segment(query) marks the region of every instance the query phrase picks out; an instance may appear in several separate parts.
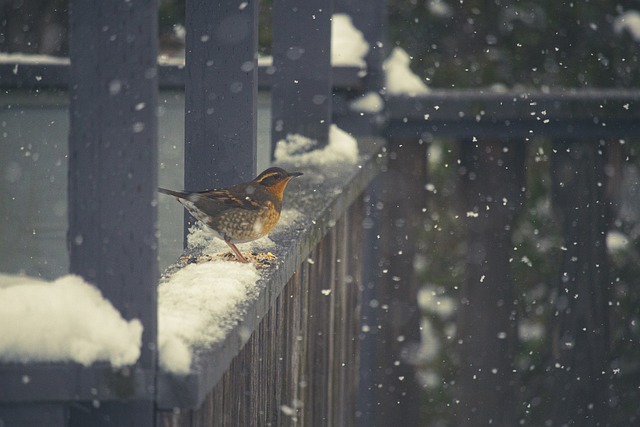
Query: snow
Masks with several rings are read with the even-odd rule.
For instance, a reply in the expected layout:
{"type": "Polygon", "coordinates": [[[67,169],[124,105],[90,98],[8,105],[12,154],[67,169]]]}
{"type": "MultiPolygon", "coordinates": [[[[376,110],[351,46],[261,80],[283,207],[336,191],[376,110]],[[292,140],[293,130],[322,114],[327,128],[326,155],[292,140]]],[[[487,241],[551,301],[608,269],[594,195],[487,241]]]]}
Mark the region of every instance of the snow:
{"type": "Polygon", "coordinates": [[[320,149],[312,149],[317,145],[317,141],[298,134],[288,135],[286,139],[277,142],[274,157],[277,162],[292,163],[297,166],[306,165],[325,165],[339,163],[355,164],[358,159],[358,147],[355,138],[335,125],[331,125],[329,132],[329,141],[327,145],[320,149]]]}
{"type": "Polygon", "coordinates": [[[630,10],[618,16],[614,21],[613,26],[614,32],[621,35],[624,31],[628,31],[633,40],[640,43],[640,12],[634,10],[630,10]]]}
{"type": "Polygon", "coordinates": [[[414,96],[427,93],[430,91],[429,89],[419,76],[415,75],[410,68],[411,58],[408,53],[399,47],[395,47],[388,58],[383,62],[383,69],[385,73],[385,86],[387,94],[396,95],[405,95],[414,96]]]}
{"type": "MultiPolygon", "coordinates": [[[[0,361],[34,362],[41,361],[74,361],[87,366],[97,361],[108,361],[116,367],[135,363],[140,355],[142,324],[137,320],[126,322],[97,289],[76,276],[64,276],[51,284],[31,277],[0,275],[0,361]]],[[[189,373],[196,349],[211,346],[222,341],[243,316],[246,304],[257,297],[260,290],[259,280],[260,274],[254,265],[228,261],[210,261],[197,264],[190,264],[178,270],[158,286],[158,334],[159,362],[162,369],[175,374],[189,373]]],[[[201,248],[204,255],[230,251],[228,246],[199,223],[191,228],[188,243],[190,249],[201,248]]],[[[282,210],[280,221],[270,234],[278,233],[289,227],[303,215],[297,209],[282,210]]],[[[267,236],[252,242],[237,245],[241,251],[268,251],[275,249],[275,243],[267,236]]]]}
{"type": "Polygon", "coordinates": [[[120,314],[101,294],[99,290],[78,276],[68,275],[51,282],[29,277],[0,274],[0,360],[6,362],[64,362],[73,361],[86,366],[98,361],[108,361],[115,367],[133,364],[139,359],[143,327],[138,319],[127,321],[120,314]]]}
{"type": "MultiPolygon", "coordinates": [[[[366,67],[365,59],[369,50],[369,44],[365,39],[362,32],[357,29],[353,24],[351,17],[345,14],[334,14],[332,17],[331,52],[331,64],[334,66],[349,66],[362,68],[366,67]]],[[[273,65],[273,57],[269,56],[260,56],[258,60],[259,65],[269,67],[273,65]]]]}
{"type": "Polygon", "coordinates": [[[350,103],[350,109],[353,111],[365,113],[375,114],[381,112],[384,108],[384,102],[382,98],[378,93],[370,91],[350,103]]]}
{"type": "Polygon", "coordinates": [[[190,264],[179,270],[167,281],[160,284],[158,291],[158,329],[159,362],[162,369],[171,373],[184,374],[189,372],[193,357],[193,350],[200,347],[207,347],[222,341],[230,330],[235,326],[242,316],[241,305],[248,300],[256,297],[259,290],[257,286],[259,275],[254,265],[228,261],[212,261],[199,264],[190,264]]]}
{"type": "MultiPolygon", "coordinates": [[[[160,367],[165,371],[179,375],[189,373],[192,362],[194,350],[211,346],[222,341],[244,315],[243,307],[258,296],[260,289],[258,282],[260,275],[255,266],[232,261],[211,261],[198,264],[190,264],[178,270],[159,285],[158,294],[158,339],[160,367]]],[[[191,252],[196,249],[203,255],[213,255],[230,251],[229,247],[205,226],[199,222],[191,227],[187,240],[188,248],[191,252]]],[[[266,252],[275,248],[275,243],[266,236],[255,241],[236,245],[241,252],[266,252]]],[[[297,209],[282,210],[280,220],[270,234],[275,234],[290,226],[302,215],[297,209]]]]}
{"type": "Polygon", "coordinates": [[[364,68],[366,66],[365,59],[369,50],[369,46],[362,33],[353,24],[351,17],[345,14],[334,14],[332,17],[331,54],[331,64],[335,66],[352,66],[364,68]]]}
{"type": "Polygon", "coordinates": [[[0,63],[22,63],[35,64],[58,65],[69,65],[70,63],[69,59],[65,57],[58,57],[46,55],[27,54],[17,53],[4,53],[0,52],[0,63]]]}

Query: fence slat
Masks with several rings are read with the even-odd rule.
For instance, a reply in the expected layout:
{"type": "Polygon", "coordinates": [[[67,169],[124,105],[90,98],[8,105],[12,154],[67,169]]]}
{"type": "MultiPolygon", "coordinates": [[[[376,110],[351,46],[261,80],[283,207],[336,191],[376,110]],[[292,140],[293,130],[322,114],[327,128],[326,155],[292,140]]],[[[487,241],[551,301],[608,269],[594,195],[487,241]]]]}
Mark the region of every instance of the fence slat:
{"type": "Polygon", "coordinates": [[[272,52],[275,71],[273,78],[272,97],[272,145],[289,134],[300,134],[318,141],[319,146],[327,143],[332,107],[332,74],[330,57],[331,53],[331,18],[333,7],[333,0],[309,1],[284,0],[274,2],[272,24],[272,52]]]}
{"type": "Polygon", "coordinates": [[[239,2],[188,0],[186,4],[186,27],[185,106],[185,144],[184,187],[190,190],[200,190],[224,187],[252,179],[256,174],[257,108],[257,56],[258,42],[257,36],[258,8],[257,1],[239,2]]]}
{"type": "MultiPolygon", "coordinates": [[[[157,283],[158,277],[156,231],[157,147],[157,4],[155,0],[132,2],[90,2],[77,0],[71,3],[70,22],[71,68],[70,73],[69,202],[69,223],[68,242],[70,253],[70,270],[96,285],[126,319],[139,318],[144,328],[139,367],[150,370],[155,369],[156,351],[157,283]]],[[[144,401],[139,408],[137,425],[153,425],[153,406],[144,401]]],[[[97,410],[99,416],[117,418],[119,411],[128,409],[116,404],[105,411],[97,410]]],[[[153,390],[148,390],[149,398],[153,399],[153,390]]]]}

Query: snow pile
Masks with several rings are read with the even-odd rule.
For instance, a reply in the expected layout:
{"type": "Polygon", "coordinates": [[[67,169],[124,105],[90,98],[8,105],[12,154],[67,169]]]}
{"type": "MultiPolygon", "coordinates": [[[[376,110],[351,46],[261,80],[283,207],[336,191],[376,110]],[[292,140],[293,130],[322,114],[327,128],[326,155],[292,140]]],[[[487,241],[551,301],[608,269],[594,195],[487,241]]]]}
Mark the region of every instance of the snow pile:
{"type": "Polygon", "coordinates": [[[223,340],[232,327],[240,320],[242,313],[239,308],[242,303],[256,296],[258,291],[257,283],[259,275],[254,265],[228,261],[215,261],[198,264],[190,264],[179,270],[166,282],[161,283],[158,290],[158,323],[159,333],[158,338],[160,366],[166,371],[179,374],[184,374],[189,372],[193,356],[192,349],[200,347],[208,347],[223,340]]]}
{"type": "Polygon", "coordinates": [[[388,58],[383,62],[383,69],[385,72],[385,85],[387,94],[398,95],[406,95],[413,96],[428,93],[429,89],[419,76],[417,76],[410,68],[411,57],[401,47],[395,47],[388,58]]]}
{"type": "Polygon", "coordinates": [[[384,101],[378,93],[374,92],[368,92],[361,97],[355,100],[350,103],[350,109],[357,112],[374,114],[378,113],[382,111],[384,107],[384,101]]]}
{"type": "Polygon", "coordinates": [[[326,165],[334,163],[340,163],[355,164],[358,159],[358,148],[356,140],[346,132],[342,130],[335,125],[331,125],[329,132],[329,141],[327,145],[321,149],[312,150],[317,145],[317,141],[298,134],[292,135],[288,135],[286,139],[277,142],[274,157],[277,162],[292,163],[297,166],[304,165],[326,165]]]}
{"type": "Polygon", "coordinates": [[[114,307],[101,295],[100,291],[77,276],[70,275],[48,282],[33,278],[0,274],[0,360],[7,362],[51,362],[74,361],[87,366],[97,361],[108,361],[116,367],[135,363],[139,359],[143,326],[137,319],[126,321],[114,307]]]}
{"type": "Polygon", "coordinates": [[[624,13],[618,16],[614,21],[613,26],[614,32],[618,34],[622,34],[625,30],[628,31],[633,40],[640,43],[640,12],[633,10],[624,13]]]}
{"type": "Polygon", "coordinates": [[[369,45],[365,39],[361,31],[354,27],[351,17],[345,14],[333,14],[332,19],[331,52],[331,64],[335,66],[347,66],[366,67],[365,58],[369,50],[369,45]]]}
{"type": "MultiPolygon", "coordinates": [[[[185,266],[159,285],[158,294],[158,339],[160,367],[166,371],[177,374],[185,374],[189,372],[193,357],[193,349],[209,347],[224,340],[226,336],[244,315],[242,308],[247,302],[257,297],[260,289],[257,283],[260,276],[253,264],[244,264],[232,261],[213,261],[185,266]]],[[[213,255],[230,251],[228,246],[201,223],[197,222],[190,230],[187,241],[189,250],[197,250],[203,255],[213,255]]],[[[265,252],[275,249],[275,243],[266,236],[257,240],[236,245],[241,252],[265,252]]],[[[275,234],[288,227],[300,217],[301,213],[296,210],[283,210],[279,221],[270,234],[275,234]]]]}

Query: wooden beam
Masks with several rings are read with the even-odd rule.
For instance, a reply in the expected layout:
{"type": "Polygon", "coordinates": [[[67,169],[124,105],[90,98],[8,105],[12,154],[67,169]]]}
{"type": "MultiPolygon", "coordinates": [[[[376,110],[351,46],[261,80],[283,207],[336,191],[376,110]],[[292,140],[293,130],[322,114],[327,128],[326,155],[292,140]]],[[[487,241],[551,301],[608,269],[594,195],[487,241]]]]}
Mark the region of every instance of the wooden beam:
{"type": "Polygon", "coordinates": [[[272,46],[273,64],[275,68],[272,90],[272,146],[289,134],[299,134],[318,141],[320,147],[328,142],[329,127],[331,123],[332,98],[331,39],[331,18],[333,7],[333,0],[309,1],[283,0],[274,2],[272,22],[272,46]]]}
{"type": "MultiPolygon", "coordinates": [[[[80,275],[100,289],[102,293],[126,319],[139,319],[144,327],[139,363],[132,369],[154,371],[156,364],[157,332],[157,285],[158,275],[156,234],[157,164],[157,4],[155,0],[101,2],[74,0],[70,8],[70,126],[69,149],[69,220],[68,243],[70,254],[70,272],[80,275]]],[[[144,391],[149,400],[133,402],[127,406],[116,404],[102,407],[102,411],[90,405],[86,407],[100,419],[136,419],[127,425],[154,426],[153,400],[155,394],[152,388],[144,391]]],[[[106,425],[89,423],[84,425],[106,425]]]]}

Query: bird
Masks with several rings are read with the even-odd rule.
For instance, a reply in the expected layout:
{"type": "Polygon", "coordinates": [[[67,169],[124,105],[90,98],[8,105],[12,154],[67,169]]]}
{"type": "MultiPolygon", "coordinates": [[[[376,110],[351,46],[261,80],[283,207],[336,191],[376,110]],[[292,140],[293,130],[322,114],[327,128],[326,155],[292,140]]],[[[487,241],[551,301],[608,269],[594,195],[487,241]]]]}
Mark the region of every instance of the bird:
{"type": "Polygon", "coordinates": [[[248,262],[235,245],[255,240],[268,234],[278,222],[282,207],[284,190],[291,179],[303,175],[301,172],[290,172],[278,167],[270,167],[261,173],[251,181],[234,185],[228,188],[207,190],[198,192],[176,191],[163,188],[158,188],[159,192],[176,198],[189,212],[193,217],[203,223],[230,247],[238,261],[244,263],[248,262]]]}

